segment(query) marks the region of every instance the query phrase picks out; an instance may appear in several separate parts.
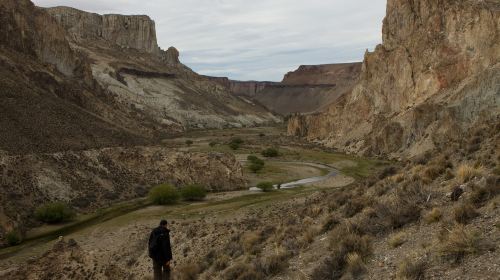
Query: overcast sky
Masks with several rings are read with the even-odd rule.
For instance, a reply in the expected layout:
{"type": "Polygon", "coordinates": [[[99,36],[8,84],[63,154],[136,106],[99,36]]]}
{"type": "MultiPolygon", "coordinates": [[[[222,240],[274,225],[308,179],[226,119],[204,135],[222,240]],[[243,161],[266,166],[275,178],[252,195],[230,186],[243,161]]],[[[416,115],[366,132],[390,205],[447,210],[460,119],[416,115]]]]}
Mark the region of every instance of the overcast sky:
{"type": "Polygon", "coordinates": [[[181,52],[181,61],[198,73],[215,76],[227,76],[233,79],[244,80],[265,80],[280,81],[285,73],[294,69],[303,64],[319,64],[361,61],[366,48],[372,50],[381,40],[381,28],[385,10],[386,0],[33,0],[35,4],[46,7],[63,5],[97,13],[146,14],[155,20],[159,45],[164,49],[174,45],[181,52]]]}

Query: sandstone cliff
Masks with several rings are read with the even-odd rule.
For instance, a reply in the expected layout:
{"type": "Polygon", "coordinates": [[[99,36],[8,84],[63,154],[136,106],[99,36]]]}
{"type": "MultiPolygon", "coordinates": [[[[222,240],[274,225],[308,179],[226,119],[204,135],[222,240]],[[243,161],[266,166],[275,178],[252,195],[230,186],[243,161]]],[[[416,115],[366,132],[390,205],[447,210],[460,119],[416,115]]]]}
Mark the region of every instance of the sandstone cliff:
{"type": "Polygon", "coordinates": [[[474,123],[487,120],[498,120],[500,97],[500,5],[499,1],[389,0],[387,4],[387,13],[383,27],[383,44],[379,45],[373,53],[366,53],[359,82],[351,93],[341,98],[322,113],[298,116],[291,119],[288,125],[289,134],[300,136],[351,152],[370,154],[398,154],[415,155],[445,144],[451,138],[460,138],[474,123]]]}

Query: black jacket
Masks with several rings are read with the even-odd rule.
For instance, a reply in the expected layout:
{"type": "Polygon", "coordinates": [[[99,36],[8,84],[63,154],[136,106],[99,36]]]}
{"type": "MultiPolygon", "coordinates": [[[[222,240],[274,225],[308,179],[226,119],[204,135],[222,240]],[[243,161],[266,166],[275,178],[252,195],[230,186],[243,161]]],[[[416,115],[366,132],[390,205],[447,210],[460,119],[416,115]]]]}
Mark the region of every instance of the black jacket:
{"type": "Polygon", "coordinates": [[[172,260],[172,254],[170,240],[169,230],[162,226],[159,226],[151,232],[148,244],[149,250],[149,256],[155,261],[160,263],[164,263],[168,261],[172,260]]]}

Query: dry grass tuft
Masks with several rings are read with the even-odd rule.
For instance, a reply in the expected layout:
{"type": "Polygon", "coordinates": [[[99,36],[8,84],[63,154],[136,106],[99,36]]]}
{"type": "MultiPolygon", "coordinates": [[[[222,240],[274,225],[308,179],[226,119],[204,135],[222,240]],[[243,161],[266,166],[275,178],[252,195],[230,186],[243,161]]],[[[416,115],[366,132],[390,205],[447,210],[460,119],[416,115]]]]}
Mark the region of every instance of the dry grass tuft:
{"type": "Polygon", "coordinates": [[[440,209],[438,208],[433,208],[432,210],[427,213],[424,217],[424,221],[428,224],[434,223],[440,221],[442,217],[442,213],[440,209]]]}
{"type": "Polygon", "coordinates": [[[396,248],[400,246],[406,242],[407,241],[407,237],[405,233],[401,232],[394,234],[389,240],[389,244],[392,248],[396,248]]]}
{"type": "Polygon", "coordinates": [[[261,274],[267,276],[271,276],[276,274],[282,271],[287,265],[287,261],[286,261],[289,256],[283,249],[275,254],[256,260],[255,264],[255,268],[258,274],[261,274]]]}
{"type": "Polygon", "coordinates": [[[194,280],[198,279],[198,275],[199,275],[201,271],[200,267],[196,264],[187,264],[179,266],[175,269],[176,275],[176,279],[183,280],[194,280]]]}
{"type": "Polygon", "coordinates": [[[475,254],[479,253],[484,249],[484,245],[483,241],[480,237],[480,234],[476,231],[472,231],[468,229],[462,225],[456,225],[448,234],[440,244],[438,248],[438,252],[441,257],[452,262],[457,263],[461,261],[466,255],[475,254]]]}
{"type": "Polygon", "coordinates": [[[241,236],[241,244],[245,252],[249,254],[255,254],[260,251],[260,246],[258,246],[260,242],[261,237],[259,233],[257,232],[247,232],[241,236]]]}
{"type": "Polygon", "coordinates": [[[406,258],[399,264],[397,272],[397,278],[395,279],[406,280],[417,280],[424,279],[424,275],[425,271],[427,265],[425,261],[421,259],[414,259],[406,258]]]}
{"type": "Polygon", "coordinates": [[[455,221],[461,224],[466,224],[478,216],[479,216],[479,213],[478,213],[470,202],[464,202],[457,206],[453,209],[453,217],[455,221]]]}
{"type": "Polygon", "coordinates": [[[346,272],[350,274],[353,278],[359,278],[359,276],[365,273],[367,269],[362,257],[358,254],[358,253],[355,252],[347,254],[346,259],[346,272]]]}
{"type": "Polygon", "coordinates": [[[484,173],[484,169],[481,167],[475,167],[467,164],[463,164],[458,167],[458,168],[456,172],[456,176],[460,183],[465,183],[469,181],[473,178],[478,176],[482,176],[484,173]]]}

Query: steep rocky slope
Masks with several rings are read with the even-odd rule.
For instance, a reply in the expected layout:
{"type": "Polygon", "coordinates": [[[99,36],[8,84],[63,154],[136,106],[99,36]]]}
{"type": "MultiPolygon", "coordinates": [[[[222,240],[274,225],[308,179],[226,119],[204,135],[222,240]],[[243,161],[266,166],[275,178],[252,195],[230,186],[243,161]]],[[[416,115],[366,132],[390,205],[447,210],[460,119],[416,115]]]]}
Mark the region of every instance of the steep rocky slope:
{"type": "Polygon", "coordinates": [[[164,52],[157,45],[154,22],[146,16],[98,15],[66,7],[54,7],[47,10],[67,31],[74,47],[90,57],[93,75],[100,85],[112,93],[121,104],[145,114],[159,123],[175,127],[178,131],[193,128],[216,128],[249,126],[280,121],[267,111],[263,107],[250,104],[232,95],[224,88],[210,80],[195,73],[179,62],[179,53],[173,46],[164,52]]]}
{"type": "Polygon", "coordinates": [[[351,152],[376,155],[381,154],[405,154],[411,156],[430,150],[439,145],[445,145],[450,138],[459,139],[473,126],[486,120],[498,121],[500,100],[500,3],[496,1],[432,1],[388,0],[387,13],[383,27],[383,44],[379,45],[373,53],[366,53],[360,80],[352,92],[330,105],[325,112],[310,115],[294,116],[288,123],[289,134],[300,136],[351,152]]]}

